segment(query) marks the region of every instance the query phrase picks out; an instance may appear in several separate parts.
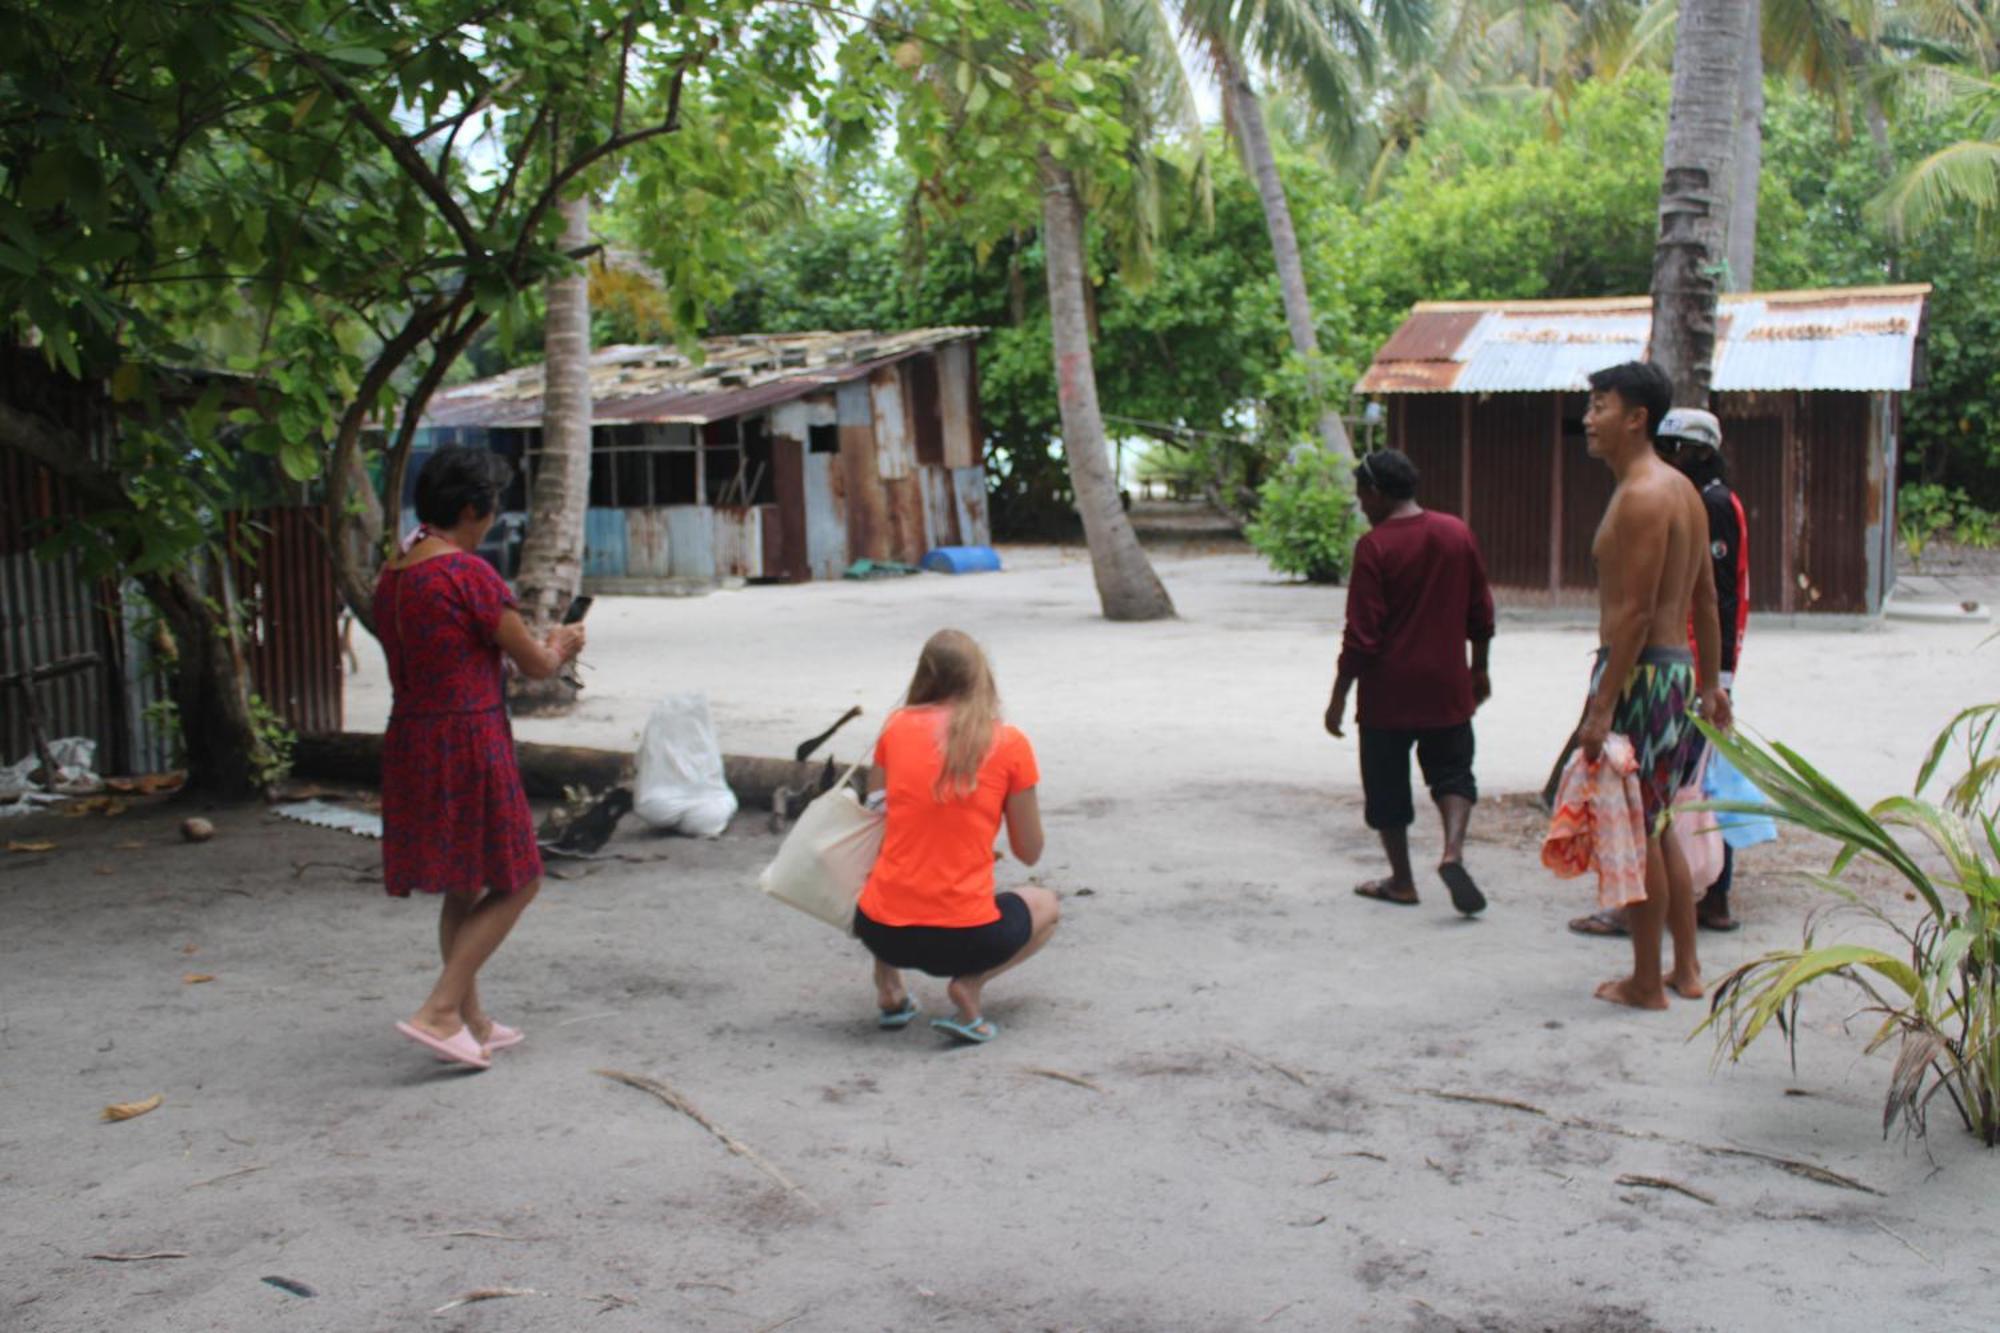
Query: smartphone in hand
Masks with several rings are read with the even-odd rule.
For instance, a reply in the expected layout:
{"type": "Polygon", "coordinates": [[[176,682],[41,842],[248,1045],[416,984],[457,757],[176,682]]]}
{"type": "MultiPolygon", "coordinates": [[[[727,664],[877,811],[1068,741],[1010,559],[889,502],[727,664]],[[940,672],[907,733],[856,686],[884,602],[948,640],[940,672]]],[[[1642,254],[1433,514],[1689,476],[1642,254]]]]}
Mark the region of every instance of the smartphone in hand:
{"type": "Polygon", "coordinates": [[[580,594],[572,599],[562,619],[561,624],[570,625],[582,623],[595,599],[589,595],[580,594]]]}

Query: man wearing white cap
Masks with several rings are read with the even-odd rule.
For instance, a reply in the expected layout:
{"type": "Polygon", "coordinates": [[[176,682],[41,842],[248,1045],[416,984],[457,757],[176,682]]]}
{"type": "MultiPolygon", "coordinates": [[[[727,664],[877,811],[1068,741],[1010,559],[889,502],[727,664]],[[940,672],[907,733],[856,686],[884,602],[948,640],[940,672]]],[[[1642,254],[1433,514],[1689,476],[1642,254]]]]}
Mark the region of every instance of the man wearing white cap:
{"type": "MultiPolygon", "coordinates": [[[[1673,408],[1663,416],[1654,447],[1660,456],[1689,478],[1700,493],[1707,513],[1721,640],[1720,688],[1731,694],[1750,606],[1747,525],[1742,504],[1727,484],[1720,423],[1713,413],[1695,408],[1673,408]]],[[[1732,932],[1740,927],[1729,911],[1728,897],[1733,877],[1733,851],[1724,843],[1722,872],[1697,905],[1697,919],[1702,928],[1732,932]]],[[[1622,936],[1628,933],[1622,910],[1604,910],[1570,921],[1570,929],[1582,935],[1622,936]]]]}
{"type": "MultiPolygon", "coordinates": [[[[1727,483],[1726,467],[1721,453],[1722,431],[1714,414],[1696,408],[1673,409],[1664,417],[1655,449],[1697,486],[1707,511],[1721,634],[1721,687],[1731,694],[1750,607],[1747,524],[1742,504],[1727,483]]],[[[1729,912],[1728,897],[1733,875],[1733,853],[1725,842],[1722,872],[1696,908],[1699,922],[1706,929],[1732,932],[1740,925],[1729,912]]]]}

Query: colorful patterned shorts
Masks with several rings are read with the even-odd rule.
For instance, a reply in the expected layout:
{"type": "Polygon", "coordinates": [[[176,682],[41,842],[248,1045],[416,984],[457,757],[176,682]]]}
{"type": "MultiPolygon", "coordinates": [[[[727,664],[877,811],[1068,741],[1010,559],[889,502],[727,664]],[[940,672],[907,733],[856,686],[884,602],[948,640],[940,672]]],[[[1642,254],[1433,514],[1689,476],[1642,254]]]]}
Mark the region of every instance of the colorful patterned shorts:
{"type": "MultiPolygon", "coordinates": [[[[1646,647],[1625,684],[1614,710],[1611,729],[1631,741],[1638,759],[1638,774],[1648,830],[1656,830],[1662,812],[1696,775],[1705,742],[1692,720],[1697,695],[1693,657],[1684,647],[1646,647]]],[[[1594,697],[1602,681],[1608,649],[1599,648],[1592,673],[1589,693],[1594,697]]]]}

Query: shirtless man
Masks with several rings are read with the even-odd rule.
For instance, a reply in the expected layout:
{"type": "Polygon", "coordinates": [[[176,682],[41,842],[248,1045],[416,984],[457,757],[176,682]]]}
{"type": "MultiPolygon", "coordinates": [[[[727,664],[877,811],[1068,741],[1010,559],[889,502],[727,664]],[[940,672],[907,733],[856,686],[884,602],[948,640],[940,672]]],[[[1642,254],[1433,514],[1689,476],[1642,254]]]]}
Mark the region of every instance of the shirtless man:
{"type": "Polygon", "coordinates": [[[1659,367],[1633,361],[1591,375],[1585,429],[1588,451],[1611,467],[1617,484],[1593,543],[1600,593],[1600,647],[1578,742],[1586,758],[1595,761],[1614,730],[1630,741],[1637,755],[1648,833],[1645,901],[1631,906],[1628,918],[1634,953],[1633,974],[1598,986],[1597,997],[1636,1008],[1666,1009],[1668,987],[1687,999],[1703,995],[1696,945],[1697,922],[1690,870],[1672,839],[1664,837],[1663,812],[1694,773],[1703,742],[1690,717],[1699,678],[1701,714],[1722,729],[1732,724],[1729,700],[1719,684],[1720,633],[1704,503],[1691,482],[1654,452],[1654,437],[1671,402],[1671,384],[1659,367]],[[1661,949],[1664,927],[1674,942],[1674,970],[1663,979],[1661,949]],[[1701,671],[1685,643],[1691,607],[1701,671]]]}

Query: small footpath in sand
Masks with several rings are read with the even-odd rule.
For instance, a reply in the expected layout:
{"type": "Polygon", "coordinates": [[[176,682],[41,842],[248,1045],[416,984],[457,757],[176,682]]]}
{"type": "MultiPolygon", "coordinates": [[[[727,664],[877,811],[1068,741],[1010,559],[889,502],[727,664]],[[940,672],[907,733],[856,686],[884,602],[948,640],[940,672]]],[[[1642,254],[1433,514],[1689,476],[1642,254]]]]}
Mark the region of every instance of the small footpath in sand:
{"type": "MultiPolygon", "coordinates": [[[[569,719],[522,722],[525,738],[629,748],[658,695],[707,691],[726,750],[781,755],[857,702],[869,711],[832,748],[845,761],[862,752],[930,630],[957,624],[989,644],[1011,714],[1039,748],[1050,852],[1033,877],[1064,895],[1065,923],[1047,952],[988,992],[999,1041],[956,1049],[925,1028],[878,1033],[859,946],[754,892],[774,840],[756,811],[714,843],[658,838],[627,822],[601,862],[566,864],[481,982],[493,1011],[529,1034],[483,1075],[446,1070],[392,1033],[429,980],[433,909],[381,895],[376,844],[241,809],[215,810],[212,843],[180,843],[185,804],[5,821],[6,838],[56,847],[0,858],[0,1328],[788,1330],[1982,1330],[1994,1327],[2000,1164],[1939,1113],[1928,1145],[1880,1136],[1888,1056],[1866,1057],[1857,997],[1829,989],[1806,1004],[1795,1070],[1776,1041],[1716,1070],[1697,1003],[1640,1015],[1591,1000],[1591,987],[1630,962],[1624,946],[1564,932],[1593,894],[1541,871],[1528,803],[1577,711],[1594,636],[1584,621],[1502,615],[1493,701],[1478,719],[1482,804],[1468,858],[1493,903],[1482,921],[1454,918],[1440,885],[1412,912],[1354,899],[1377,854],[1361,822],[1353,746],[1321,733],[1343,594],[1281,583],[1245,554],[1165,553],[1158,562],[1183,618],[1132,627],[1101,622],[1080,553],[1012,550],[1003,575],[751,589],[692,599],[602,599],[592,613],[587,702],[569,719]],[[159,1109],[118,1124],[101,1108],[159,1094],[159,1109]],[[684,1107],[600,1074],[658,1079],[684,1107]]],[[[1996,655],[1979,625],[1801,629],[1752,624],[1737,703],[1744,724],[1793,743],[1864,798],[1906,789],[1932,734],[1962,704],[1991,697],[1996,655]]],[[[1702,940],[1709,977],[1797,937],[1816,896],[1786,872],[1823,863],[1824,849],[1795,838],[1743,857],[1735,903],[1745,931],[1702,940]]],[[[348,726],[379,730],[389,699],[373,646],[349,689],[348,726]]]]}

